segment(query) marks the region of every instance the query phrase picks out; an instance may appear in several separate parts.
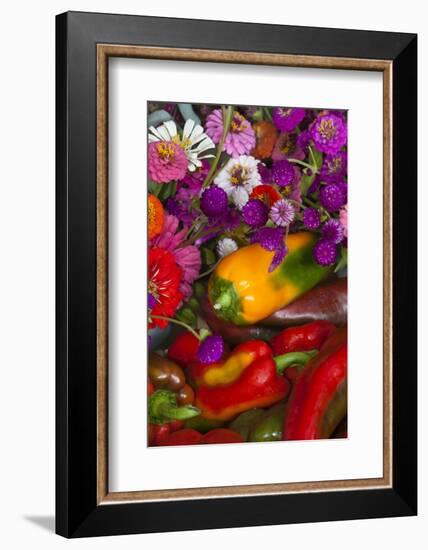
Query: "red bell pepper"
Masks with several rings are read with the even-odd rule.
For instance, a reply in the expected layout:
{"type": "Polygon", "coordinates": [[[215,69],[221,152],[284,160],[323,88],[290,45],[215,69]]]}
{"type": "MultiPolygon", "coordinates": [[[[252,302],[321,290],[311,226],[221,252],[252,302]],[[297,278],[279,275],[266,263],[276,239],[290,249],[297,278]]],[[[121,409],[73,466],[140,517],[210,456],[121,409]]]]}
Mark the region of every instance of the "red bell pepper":
{"type": "Polygon", "coordinates": [[[336,329],[335,325],[327,321],[319,320],[299,326],[287,328],[282,331],[276,336],[271,339],[271,344],[275,356],[295,351],[310,351],[315,349],[319,350],[322,345],[325,341],[336,329]]]}
{"type": "Polygon", "coordinates": [[[240,443],[244,442],[243,437],[238,433],[230,429],[222,428],[218,428],[210,431],[203,435],[201,443],[206,444],[213,444],[236,443],[240,443]]]}
{"type": "Polygon", "coordinates": [[[328,438],[345,415],[347,407],[347,329],[337,329],[329,338],[322,347],[318,355],[308,362],[297,378],[288,402],[285,417],[283,433],[283,440],[303,440],[328,438]]]}
{"type": "Polygon", "coordinates": [[[240,345],[222,362],[209,365],[195,365],[192,372],[198,385],[196,392],[195,403],[204,418],[220,420],[228,420],[247,410],[258,407],[267,407],[285,398],[289,390],[289,382],[282,375],[284,369],[293,364],[307,362],[313,353],[296,352],[273,358],[271,348],[263,341],[254,340],[240,345]]]}
{"type": "Polygon", "coordinates": [[[182,429],[174,432],[170,434],[159,443],[160,446],[189,445],[193,445],[201,443],[202,435],[198,431],[188,428],[190,429],[182,429]]]}
{"type": "Polygon", "coordinates": [[[185,331],[179,335],[169,347],[167,354],[168,358],[178,364],[183,368],[187,368],[189,365],[197,360],[197,353],[200,342],[196,337],[196,336],[189,331],[185,331]]]}

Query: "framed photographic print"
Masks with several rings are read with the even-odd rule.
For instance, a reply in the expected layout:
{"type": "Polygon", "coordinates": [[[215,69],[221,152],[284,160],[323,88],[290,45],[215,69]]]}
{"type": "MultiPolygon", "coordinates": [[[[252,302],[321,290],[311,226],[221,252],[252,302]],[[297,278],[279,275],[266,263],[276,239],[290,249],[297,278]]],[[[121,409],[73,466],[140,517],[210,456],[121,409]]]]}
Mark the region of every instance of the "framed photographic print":
{"type": "Polygon", "coordinates": [[[57,533],[73,537],[414,515],[417,509],[416,328],[416,35],[406,34],[70,12],[57,17],[57,533]]]}

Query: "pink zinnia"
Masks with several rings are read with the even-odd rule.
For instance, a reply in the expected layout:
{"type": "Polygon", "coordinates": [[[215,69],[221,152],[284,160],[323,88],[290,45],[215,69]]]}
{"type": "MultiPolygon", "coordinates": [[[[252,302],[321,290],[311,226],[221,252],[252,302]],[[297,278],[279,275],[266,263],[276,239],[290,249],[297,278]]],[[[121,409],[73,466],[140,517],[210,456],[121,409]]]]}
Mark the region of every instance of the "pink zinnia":
{"type": "Polygon", "coordinates": [[[177,232],[179,221],[174,215],[166,215],[163,228],[160,234],[150,241],[150,247],[160,247],[173,253],[177,264],[182,270],[183,274],[179,290],[183,294],[184,299],[188,299],[192,293],[191,285],[199,274],[201,266],[201,258],[199,249],[195,246],[189,245],[182,247],[180,246],[184,240],[187,233],[187,229],[183,229],[177,232]]]}
{"type": "MultiPolygon", "coordinates": [[[[250,123],[238,112],[234,112],[232,120],[224,145],[224,150],[234,158],[246,154],[250,153],[256,144],[256,137],[255,132],[250,123]]],[[[205,127],[206,134],[217,144],[220,142],[223,135],[224,127],[223,114],[221,109],[216,109],[208,116],[205,127]]]]}
{"type": "Polygon", "coordinates": [[[165,183],[174,180],[182,179],[186,174],[188,162],[185,152],[179,145],[172,141],[159,141],[148,144],[148,170],[150,178],[157,183],[165,183]]]}

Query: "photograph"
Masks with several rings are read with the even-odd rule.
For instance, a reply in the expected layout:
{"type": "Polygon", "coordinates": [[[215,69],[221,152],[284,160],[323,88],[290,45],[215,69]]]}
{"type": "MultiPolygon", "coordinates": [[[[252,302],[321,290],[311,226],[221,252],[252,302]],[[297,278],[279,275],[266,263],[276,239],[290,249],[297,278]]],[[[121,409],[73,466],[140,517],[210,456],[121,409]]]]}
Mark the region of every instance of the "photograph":
{"type": "Polygon", "coordinates": [[[148,447],[347,438],[347,336],[348,192],[347,170],[348,152],[348,111],[287,105],[287,94],[284,90],[284,105],[275,106],[178,103],[149,100],[147,107],[147,182],[140,182],[147,187],[148,313],[148,447]]]}

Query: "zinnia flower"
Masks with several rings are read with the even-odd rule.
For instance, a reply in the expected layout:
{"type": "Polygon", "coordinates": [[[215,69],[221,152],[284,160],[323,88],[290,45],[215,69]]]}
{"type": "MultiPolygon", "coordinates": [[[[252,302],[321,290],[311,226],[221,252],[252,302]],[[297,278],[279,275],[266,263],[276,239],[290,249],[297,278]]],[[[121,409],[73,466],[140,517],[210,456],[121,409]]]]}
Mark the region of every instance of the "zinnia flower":
{"type": "Polygon", "coordinates": [[[148,170],[150,178],[155,182],[160,183],[165,183],[174,180],[183,178],[187,169],[187,158],[182,148],[177,144],[171,141],[159,141],[157,142],[149,143],[148,150],[148,170]]]}
{"type": "Polygon", "coordinates": [[[214,181],[217,186],[222,188],[233,201],[238,208],[242,208],[248,200],[250,194],[256,186],[260,184],[260,175],[257,169],[257,165],[258,161],[254,157],[241,155],[237,159],[231,158],[217,176],[214,181]]]}
{"type": "Polygon", "coordinates": [[[269,158],[271,154],[277,137],[277,132],[273,124],[263,120],[253,123],[253,128],[255,132],[256,140],[256,145],[252,152],[253,156],[259,159],[264,159],[269,158]]]}
{"type": "Polygon", "coordinates": [[[272,152],[272,160],[277,161],[286,159],[291,158],[299,160],[303,160],[305,158],[305,154],[301,147],[298,146],[297,141],[297,135],[294,133],[289,133],[285,132],[280,134],[276,142],[272,152]]]}
{"type": "Polygon", "coordinates": [[[317,117],[310,128],[311,137],[317,149],[322,152],[332,154],[336,153],[347,143],[347,127],[343,119],[336,115],[332,114],[325,114],[317,117]]]}
{"type": "MultiPolygon", "coordinates": [[[[231,124],[224,143],[224,150],[230,155],[235,158],[248,153],[253,149],[256,143],[256,138],[255,133],[250,123],[238,112],[234,112],[231,124]]],[[[207,135],[211,137],[214,143],[218,144],[222,139],[224,128],[223,114],[221,109],[215,109],[207,118],[205,128],[207,135]]]]}
{"type": "MultiPolygon", "coordinates": [[[[183,297],[179,289],[182,274],[182,270],[178,266],[172,253],[164,249],[155,247],[156,248],[149,248],[148,261],[148,289],[149,293],[152,297],[149,304],[149,315],[158,315],[171,318],[174,314],[183,297]]],[[[149,320],[149,329],[154,327],[165,328],[168,324],[168,320],[151,318],[149,320]]]]}
{"type": "Polygon", "coordinates": [[[282,199],[274,203],[271,209],[269,214],[271,219],[275,225],[281,227],[285,227],[289,226],[294,219],[295,215],[295,210],[291,202],[286,199],[282,199]]]}
{"type": "Polygon", "coordinates": [[[334,154],[329,154],[325,156],[323,164],[320,171],[320,175],[322,180],[329,183],[336,183],[343,180],[347,170],[347,153],[343,151],[339,151],[334,154]]]}
{"type": "Polygon", "coordinates": [[[257,199],[263,202],[266,206],[270,208],[277,200],[281,199],[281,195],[279,193],[272,185],[262,184],[255,187],[250,196],[250,199],[257,199]]]}
{"type": "Polygon", "coordinates": [[[148,239],[151,239],[160,233],[163,227],[164,221],[164,210],[162,204],[158,198],[152,194],[148,194],[148,239]]]}
{"type": "Polygon", "coordinates": [[[305,109],[301,108],[285,108],[277,107],[273,110],[272,117],[273,121],[277,128],[282,132],[290,132],[298,126],[305,116],[305,109]]]}
{"type": "Polygon", "coordinates": [[[259,244],[266,250],[274,253],[271,263],[268,270],[270,272],[274,271],[281,263],[285,257],[288,251],[284,241],[284,230],[281,228],[277,228],[263,227],[255,232],[251,237],[251,243],[255,243],[259,244]]]}
{"type": "Polygon", "coordinates": [[[172,141],[180,146],[183,150],[187,158],[188,163],[187,168],[191,173],[202,166],[202,159],[211,158],[215,156],[212,154],[207,154],[206,151],[211,150],[215,148],[213,141],[205,134],[201,125],[195,123],[192,119],[188,119],[185,123],[181,138],[178,132],[177,127],[175,122],[170,120],[155,128],[153,126],[149,128],[149,133],[148,137],[149,143],[164,141],[172,141]]]}
{"type": "Polygon", "coordinates": [[[192,293],[191,285],[199,274],[201,266],[201,258],[199,249],[194,245],[181,246],[187,234],[187,230],[183,229],[177,232],[179,221],[175,216],[170,215],[166,215],[163,229],[161,233],[151,241],[151,245],[162,248],[173,253],[176,262],[182,271],[182,275],[180,283],[180,291],[185,299],[189,298],[192,293]]]}

